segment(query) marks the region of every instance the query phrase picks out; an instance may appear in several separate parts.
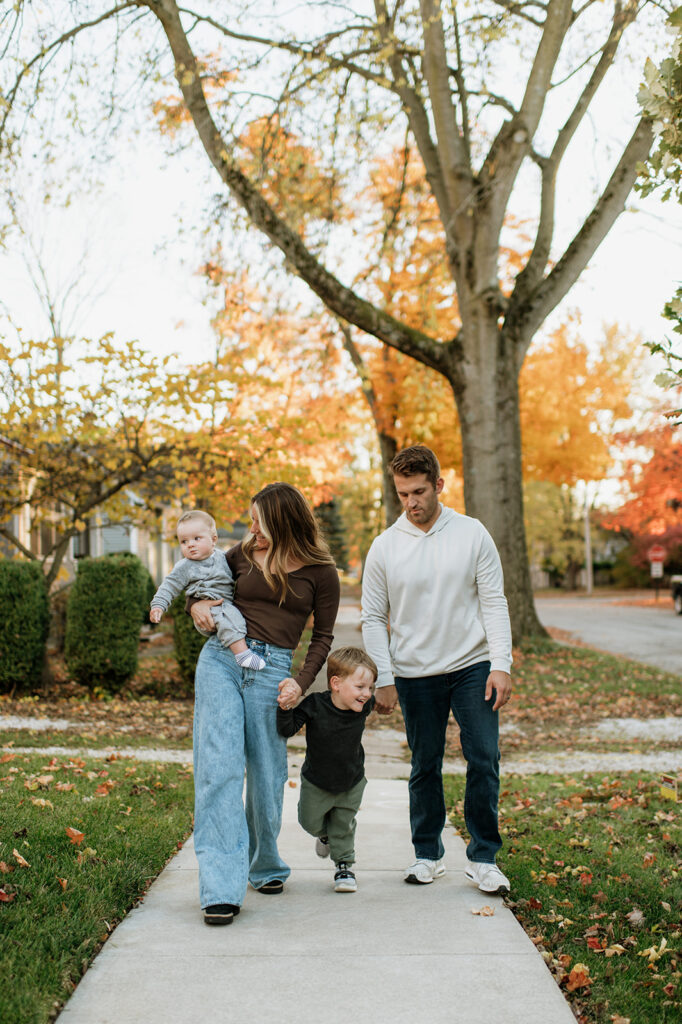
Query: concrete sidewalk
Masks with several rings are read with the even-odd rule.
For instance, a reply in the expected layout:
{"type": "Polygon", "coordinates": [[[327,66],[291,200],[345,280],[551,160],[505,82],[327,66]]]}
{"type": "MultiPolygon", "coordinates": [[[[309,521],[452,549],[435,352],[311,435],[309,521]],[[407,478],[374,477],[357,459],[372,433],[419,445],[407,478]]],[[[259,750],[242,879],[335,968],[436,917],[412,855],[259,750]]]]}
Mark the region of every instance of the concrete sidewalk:
{"type": "Polygon", "coordinates": [[[61,1024],[262,1024],[263,1020],[286,1024],[449,1024],[461,1021],[470,1024],[576,1024],[572,1013],[537,951],[500,898],[483,896],[464,876],[465,850],[462,840],[448,827],[445,834],[447,875],[428,886],[405,885],[402,870],[412,860],[406,781],[371,779],[358,818],[356,874],[359,888],[356,894],[336,894],[332,887],[332,865],[315,857],[314,842],[295,821],[299,785],[286,787],[280,850],[293,869],[282,896],[266,897],[249,890],[242,912],[231,926],[219,928],[205,926],[198,905],[197,866],[191,839],[156,880],[145,899],[113,933],[57,1020],[61,1024]],[[494,907],[493,917],[474,916],[471,911],[487,905],[494,907]]]}

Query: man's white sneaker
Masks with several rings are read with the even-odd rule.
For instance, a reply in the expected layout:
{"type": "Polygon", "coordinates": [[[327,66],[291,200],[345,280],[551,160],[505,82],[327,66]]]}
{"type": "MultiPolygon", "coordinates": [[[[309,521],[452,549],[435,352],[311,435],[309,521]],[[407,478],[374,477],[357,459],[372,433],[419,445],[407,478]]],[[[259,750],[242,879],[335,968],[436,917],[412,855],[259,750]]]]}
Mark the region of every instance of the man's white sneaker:
{"type": "Polygon", "coordinates": [[[510,885],[509,881],[499,868],[493,863],[488,863],[469,861],[465,871],[466,877],[475,882],[480,890],[486,893],[500,895],[507,895],[510,891],[510,885]]]}
{"type": "Polygon", "coordinates": [[[409,883],[422,884],[427,884],[444,875],[446,870],[442,860],[431,860],[419,858],[405,871],[404,880],[409,883]]]}

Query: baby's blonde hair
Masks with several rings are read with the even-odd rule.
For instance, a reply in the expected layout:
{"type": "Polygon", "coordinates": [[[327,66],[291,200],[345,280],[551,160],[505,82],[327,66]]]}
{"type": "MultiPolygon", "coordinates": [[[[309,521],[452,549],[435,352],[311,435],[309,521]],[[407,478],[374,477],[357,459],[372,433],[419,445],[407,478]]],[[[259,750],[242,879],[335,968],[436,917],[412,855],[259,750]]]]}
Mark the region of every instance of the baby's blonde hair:
{"type": "Polygon", "coordinates": [[[193,519],[197,519],[209,526],[212,531],[213,535],[217,537],[217,530],[216,523],[213,517],[205,511],[198,509],[195,509],[184,512],[179,518],[176,525],[176,530],[183,523],[193,519]]]}

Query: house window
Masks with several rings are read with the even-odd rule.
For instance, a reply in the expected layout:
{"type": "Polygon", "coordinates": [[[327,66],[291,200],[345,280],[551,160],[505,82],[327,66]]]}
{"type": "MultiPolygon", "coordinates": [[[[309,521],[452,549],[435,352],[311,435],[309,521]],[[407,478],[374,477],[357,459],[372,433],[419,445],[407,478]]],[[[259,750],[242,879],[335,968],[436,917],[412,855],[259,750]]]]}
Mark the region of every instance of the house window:
{"type": "Polygon", "coordinates": [[[73,536],[72,546],[73,556],[76,559],[90,556],[90,533],[87,529],[73,536]]]}

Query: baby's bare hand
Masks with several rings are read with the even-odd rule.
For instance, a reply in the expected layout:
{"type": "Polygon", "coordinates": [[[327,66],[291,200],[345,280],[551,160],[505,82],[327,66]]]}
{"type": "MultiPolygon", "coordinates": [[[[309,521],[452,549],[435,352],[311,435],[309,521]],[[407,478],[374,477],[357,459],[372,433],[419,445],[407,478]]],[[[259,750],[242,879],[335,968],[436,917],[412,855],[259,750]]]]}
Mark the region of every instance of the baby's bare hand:
{"type": "Polygon", "coordinates": [[[151,609],[149,617],[151,622],[156,624],[160,622],[162,617],[163,613],[162,609],[155,607],[151,609]]]}

